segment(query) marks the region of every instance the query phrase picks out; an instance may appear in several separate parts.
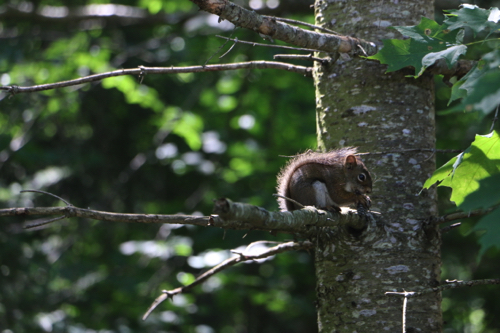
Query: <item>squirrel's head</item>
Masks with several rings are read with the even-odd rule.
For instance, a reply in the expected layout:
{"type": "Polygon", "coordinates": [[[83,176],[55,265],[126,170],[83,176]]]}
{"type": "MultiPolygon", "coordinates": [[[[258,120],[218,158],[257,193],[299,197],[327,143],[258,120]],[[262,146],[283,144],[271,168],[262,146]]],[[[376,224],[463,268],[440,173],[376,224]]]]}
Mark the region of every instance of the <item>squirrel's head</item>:
{"type": "Polygon", "coordinates": [[[353,192],[358,195],[363,194],[367,194],[371,193],[372,187],[372,179],[370,174],[368,170],[360,159],[354,155],[348,155],[345,160],[345,164],[344,164],[346,176],[346,180],[345,189],[348,192],[353,192]]]}

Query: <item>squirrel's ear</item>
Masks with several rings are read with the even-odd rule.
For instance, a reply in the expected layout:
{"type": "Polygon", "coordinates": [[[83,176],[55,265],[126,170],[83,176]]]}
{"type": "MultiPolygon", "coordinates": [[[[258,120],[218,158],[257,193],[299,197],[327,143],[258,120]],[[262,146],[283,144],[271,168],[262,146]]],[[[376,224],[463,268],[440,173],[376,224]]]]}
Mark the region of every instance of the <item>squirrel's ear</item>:
{"type": "Polygon", "coordinates": [[[353,169],[357,164],[356,157],[353,155],[349,155],[346,157],[345,164],[346,168],[349,169],[353,169]]]}

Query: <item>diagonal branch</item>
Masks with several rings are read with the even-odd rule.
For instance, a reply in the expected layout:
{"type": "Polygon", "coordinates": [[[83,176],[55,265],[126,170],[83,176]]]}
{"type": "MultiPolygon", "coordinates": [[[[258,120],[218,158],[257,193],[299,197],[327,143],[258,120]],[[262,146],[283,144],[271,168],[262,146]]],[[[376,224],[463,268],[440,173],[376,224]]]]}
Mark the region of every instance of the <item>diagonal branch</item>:
{"type": "Polygon", "coordinates": [[[312,67],[298,66],[286,63],[273,61],[249,61],[245,62],[199,66],[175,67],[150,67],[140,66],[136,68],[116,70],[115,71],[96,74],[76,79],[54,83],[23,87],[15,85],[5,86],[0,86],[0,90],[4,90],[11,94],[26,93],[54,89],[78,85],[91,82],[99,81],[107,78],[126,75],[134,75],[143,76],[147,74],[165,74],[188,73],[246,69],[276,69],[285,70],[301,74],[305,76],[312,76],[312,67]]]}
{"type": "Polygon", "coordinates": [[[260,15],[253,11],[246,9],[227,0],[190,0],[203,10],[216,15],[222,20],[227,20],[240,27],[253,30],[262,34],[303,48],[308,48],[329,53],[348,53],[353,56],[362,55],[366,56],[373,55],[377,52],[377,48],[375,44],[367,41],[347,36],[316,32],[302,29],[279,21],[272,17],[260,15]]]}
{"type": "MultiPolygon", "coordinates": [[[[163,290],[161,295],[155,299],[155,300],[145,313],[142,319],[145,320],[154,309],[166,299],[171,298],[175,295],[188,291],[207,280],[210,277],[223,270],[233,266],[241,262],[249,261],[266,258],[283,252],[305,249],[311,249],[314,245],[309,241],[304,241],[302,242],[292,242],[282,243],[256,255],[246,255],[242,253],[237,253],[237,256],[227,259],[199,276],[195,281],[185,286],[170,290],[163,290]]],[[[247,248],[251,247],[255,243],[251,243],[247,248]]]]}

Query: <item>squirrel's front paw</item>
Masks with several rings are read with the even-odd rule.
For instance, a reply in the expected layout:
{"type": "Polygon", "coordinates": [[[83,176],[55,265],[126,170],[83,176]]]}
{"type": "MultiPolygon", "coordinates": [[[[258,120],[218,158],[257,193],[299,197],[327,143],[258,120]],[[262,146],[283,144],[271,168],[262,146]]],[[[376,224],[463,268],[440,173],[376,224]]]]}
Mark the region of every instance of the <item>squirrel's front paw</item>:
{"type": "Polygon", "coordinates": [[[358,201],[356,206],[358,215],[361,216],[366,216],[367,211],[368,212],[371,205],[371,199],[366,195],[359,195],[358,197],[358,201]]]}
{"type": "Polygon", "coordinates": [[[364,208],[369,209],[371,205],[371,200],[369,197],[369,196],[362,194],[359,192],[355,193],[357,194],[357,206],[362,205],[364,208]]]}
{"type": "Polygon", "coordinates": [[[334,203],[330,205],[325,208],[325,210],[326,210],[333,213],[339,213],[341,212],[341,208],[337,205],[334,203]]]}

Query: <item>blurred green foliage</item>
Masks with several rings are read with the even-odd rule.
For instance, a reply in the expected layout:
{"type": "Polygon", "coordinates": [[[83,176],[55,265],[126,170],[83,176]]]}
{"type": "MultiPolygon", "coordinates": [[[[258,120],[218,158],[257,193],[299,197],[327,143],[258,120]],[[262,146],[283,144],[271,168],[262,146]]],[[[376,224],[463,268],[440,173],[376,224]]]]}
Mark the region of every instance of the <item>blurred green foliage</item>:
{"type": "MultiPolygon", "coordinates": [[[[0,94],[0,205],[6,207],[63,205],[52,197],[19,191],[23,189],[41,189],[61,196],[76,206],[115,212],[175,214],[210,214],[213,198],[224,197],[277,210],[274,197],[275,176],[286,160],[280,156],[315,147],[314,87],[310,78],[275,70],[243,70],[235,71],[172,75],[148,75],[141,81],[135,77],[119,77],[75,87],[11,96],[0,94]]],[[[86,220],[69,219],[32,230],[24,230],[25,219],[3,218],[0,227],[0,332],[223,332],[316,332],[315,279],[311,254],[304,252],[285,253],[261,263],[242,264],[217,274],[191,293],[177,296],[159,306],[145,322],[140,318],[161,290],[176,288],[230,255],[229,250],[263,239],[275,241],[292,239],[292,235],[271,235],[260,232],[227,231],[197,227],[109,223],[86,220]]],[[[82,0],[72,1],[42,0],[31,3],[12,0],[7,5],[48,15],[3,16],[0,25],[0,84],[32,85],[55,82],[122,68],[145,66],[183,66],[240,61],[271,60],[273,55],[284,51],[239,44],[221,59],[217,58],[232,46],[215,37],[216,33],[261,43],[257,34],[237,28],[199,11],[189,0],[123,0],[118,3],[129,7],[98,7],[102,10],[137,10],[144,19],[120,19],[116,16],[59,18],[52,10],[107,2],[82,0]]],[[[450,332],[487,332],[498,332],[500,327],[494,315],[500,311],[498,290],[487,286],[474,289],[447,291],[443,304],[450,332]]],[[[474,224],[467,220],[461,229],[444,235],[443,278],[482,278],[498,276],[498,253],[490,249],[477,268],[474,259],[478,252],[477,233],[466,234],[474,224]]],[[[463,149],[470,145],[476,133],[486,133],[490,120],[467,114],[456,117],[437,117],[437,149],[463,149]]],[[[297,8],[284,2],[270,13],[313,23],[313,13],[306,1],[297,8]]],[[[450,89],[436,78],[436,103],[443,110],[450,97],[450,89]]],[[[439,205],[444,213],[454,209],[444,194],[439,205]]],[[[439,156],[439,166],[452,156],[439,156]]]]}

